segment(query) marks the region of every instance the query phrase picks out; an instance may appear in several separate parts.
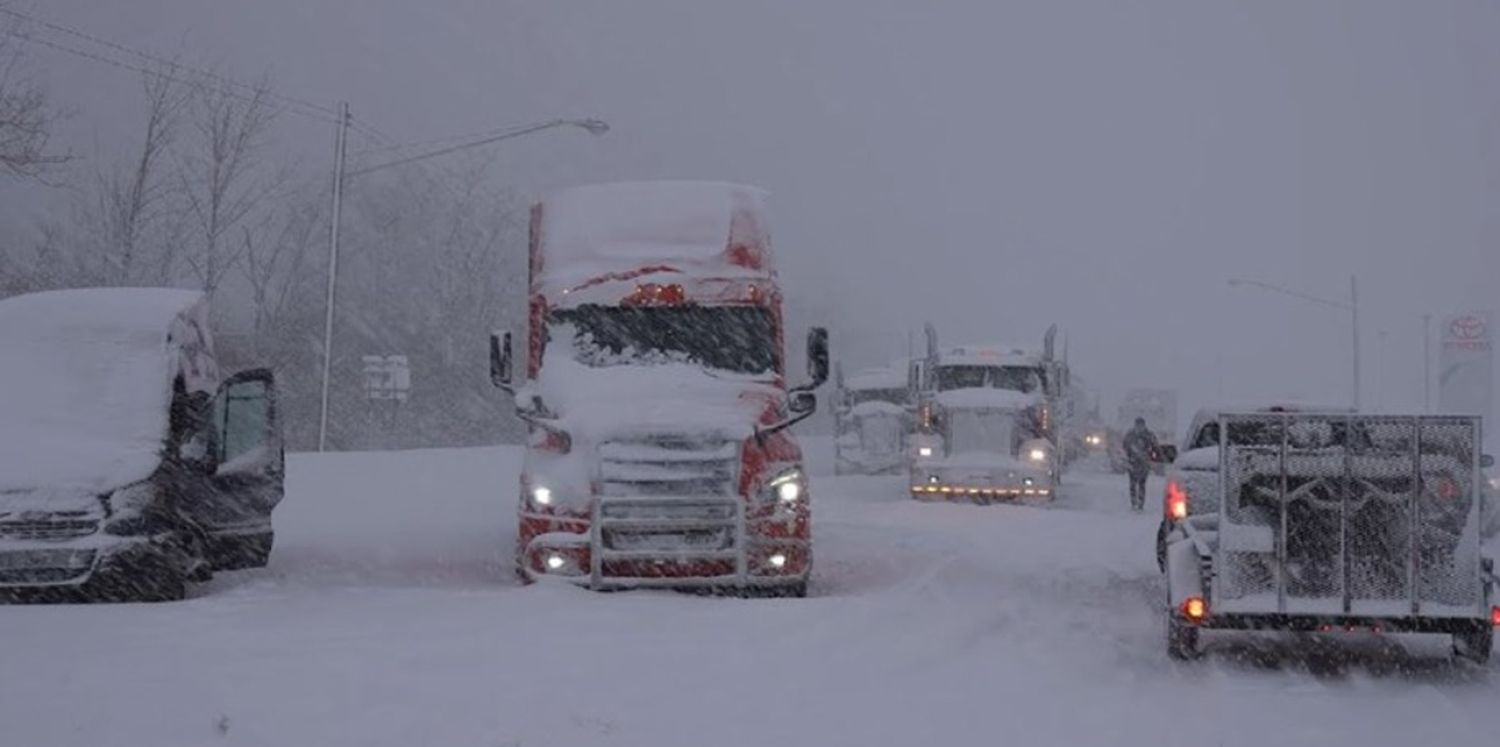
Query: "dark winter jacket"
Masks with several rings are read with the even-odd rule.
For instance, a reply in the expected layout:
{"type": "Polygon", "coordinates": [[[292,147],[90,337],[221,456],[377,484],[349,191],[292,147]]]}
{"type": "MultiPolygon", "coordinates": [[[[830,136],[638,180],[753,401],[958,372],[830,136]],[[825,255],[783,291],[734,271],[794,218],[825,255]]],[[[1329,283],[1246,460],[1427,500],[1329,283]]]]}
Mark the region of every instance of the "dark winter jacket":
{"type": "Polygon", "coordinates": [[[1132,428],[1125,436],[1122,442],[1122,447],[1128,463],[1129,470],[1134,473],[1143,473],[1150,470],[1151,458],[1158,445],[1158,440],[1150,430],[1145,428],[1132,428]]]}

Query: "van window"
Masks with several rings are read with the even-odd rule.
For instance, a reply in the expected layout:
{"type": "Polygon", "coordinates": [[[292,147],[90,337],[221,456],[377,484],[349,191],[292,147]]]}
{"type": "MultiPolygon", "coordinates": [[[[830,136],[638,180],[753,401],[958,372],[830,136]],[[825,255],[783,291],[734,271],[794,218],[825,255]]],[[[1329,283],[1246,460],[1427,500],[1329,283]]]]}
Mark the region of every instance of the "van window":
{"type": "Polygon", "coordinates": [[[214,423],[219,433],[219,464],[228,463],[264,445],[269,431],[269,392],[265,381],[249,380],[236,383],[224,389],[215,401],[214,423]]]}

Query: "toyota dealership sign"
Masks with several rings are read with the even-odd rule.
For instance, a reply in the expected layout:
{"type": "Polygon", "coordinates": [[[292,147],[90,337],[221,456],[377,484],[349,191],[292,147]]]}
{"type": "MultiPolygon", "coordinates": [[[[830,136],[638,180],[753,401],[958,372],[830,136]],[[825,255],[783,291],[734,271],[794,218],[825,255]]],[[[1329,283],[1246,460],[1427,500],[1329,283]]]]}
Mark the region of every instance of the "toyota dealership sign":
{"type": "Polygon", "coordinates": [[[1479,415],[1489,417],[1493,415],[1493,317],[1488,311],[1474,311],[1451,315],[1442,321],[1442,344],[1438,383],[1440,408],[1443,412],[1479,415]]]}

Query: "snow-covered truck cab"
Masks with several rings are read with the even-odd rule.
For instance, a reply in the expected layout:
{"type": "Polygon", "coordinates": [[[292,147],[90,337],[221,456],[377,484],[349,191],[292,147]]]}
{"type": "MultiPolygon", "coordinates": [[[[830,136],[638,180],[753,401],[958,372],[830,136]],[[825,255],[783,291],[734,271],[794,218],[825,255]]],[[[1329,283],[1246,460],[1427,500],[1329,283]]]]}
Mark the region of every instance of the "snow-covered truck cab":
{"type": "Polygon", "coordinates": [[[1493,561],[1483,555],[1483,536],[1494,534],[1495,514],[1483,490],[1481,469],[1494,461],[1481,453],[1478,417],[1358,414],[1341,408],[1278,404],[1253,408],[1216,408],[1198,413],[1180,452],[1172,455],[1156,552],[1167,580],[1167,653],[1178,659],[1199,654],[1199,630],[1277,630],[1308,633],[1341,631],[1434,633],[1452,636],[1455,655],[1481,662],[1488,658],[1500,611],[1492,605],[1495,583],[1493,561]]]}
{"type": "Polygon", "coordinates": [[[205,578],[214,570],[265,565],[274,540],[270,513],[283,497],[283,460],[272,373],[255,369],[222,379],[209,330],[207,300],[200,292],[154,289],[85,289],[31,294],[0,300],[0,441],[6,448],[0,463],[0,593],[104,599],[180,599],[188,581],[205,578]]]}
{"type": "Polygon", "coordinates": [[[525,381],[512,382],[509,334],[491,338],[492,372],[496,384],[511,391],[530,432],[521,478],[516,563],[522,579],[560,578],[593,588],[682,587],[760,590],[804,594],[811,567],[809,491],[800,448],[788,429],[815,409],[814,389],[828,377],[827,334],[819,328],[808,333],[808,383],[790,389],[785,382],[782,304],[759,190],[735,185],[689,182],[654,182],[588,186],[561,192],[537,204],[532,212],[528,360],[525,381]]]}
{"type": "Polygon", "coordinates": [[[971,498],[981,500],[1021,497],[1051,498],[1062,462],[1057,446],[1053,407],[1063,378],[1060,366],[1048,355],[1017,347],[980,345],[955,348],[943,353],[930,353],[923,374],[915,432],[909,445],[910,489],[914,498],[971,498]]]}
{"type": "Polygon", "coordinates": [[[906,443],[911,423],[911,391],[908,385],[907,373],[904,365],[868,369],[845,378],[836,366],[834,402],[835,430],[835,474],[856,474],[873,475],[898,473],[906,467],[907,455],[906,443]]]}

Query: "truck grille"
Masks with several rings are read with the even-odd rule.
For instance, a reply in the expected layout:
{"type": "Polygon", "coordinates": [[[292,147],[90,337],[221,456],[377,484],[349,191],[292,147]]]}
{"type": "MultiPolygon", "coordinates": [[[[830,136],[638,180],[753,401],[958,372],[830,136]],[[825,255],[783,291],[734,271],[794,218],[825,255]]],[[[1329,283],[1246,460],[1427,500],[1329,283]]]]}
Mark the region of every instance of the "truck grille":
{"type": "Polygon", "coordinates": [[[689,496],[723,496],[736,494],[740,459],[738,443],[720,438],[677,435],[657,435],[604,442],[600,447],[600,493],[607,497],[658,496],[668,497],[689,496]]]}

